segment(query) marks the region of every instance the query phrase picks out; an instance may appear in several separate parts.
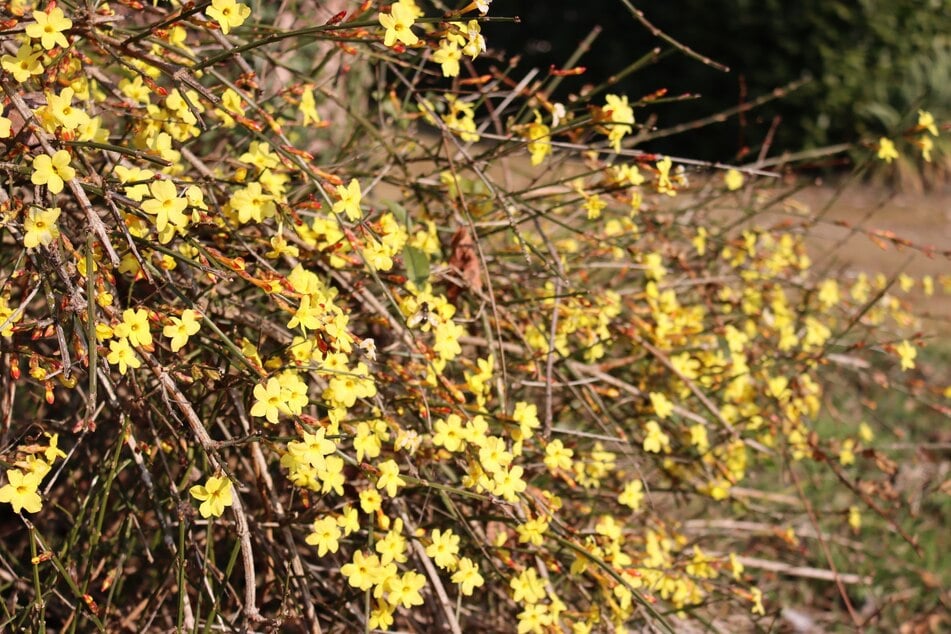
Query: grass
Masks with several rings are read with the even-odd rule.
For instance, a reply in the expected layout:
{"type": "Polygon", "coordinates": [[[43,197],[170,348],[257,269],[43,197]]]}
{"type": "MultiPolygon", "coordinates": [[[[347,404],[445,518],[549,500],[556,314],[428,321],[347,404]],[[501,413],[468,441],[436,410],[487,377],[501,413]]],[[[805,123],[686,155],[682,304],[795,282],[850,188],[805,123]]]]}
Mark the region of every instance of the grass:
{"type": "MultiPolygon", "coordinates": [[[[935,408],[942,396],[922,392],[923,378],[940,379],[951,367],[951,346],[945,341],[920,350],[917,369],[909,374],[903,394],[895,389],[872,403],[862,397],[864,387],[859,383],[853,383],[854,399],[844,398],[830,405],[814,426],[820,438],[855,436],[861,420],[869,420],[876,429],[889,430],[875,438],[863,452],[857,452],[855,465],[843,469],[831,456],[835,468],[812,462],[802,462],[804,493],[814,503],[824,531],[841,537],[830,544],[832,563],[839,570],[872,578],[871,585],[849,585],[849,598],[870,631],[893,632],[905,625],[942,623],[944,628],[951,625],[946,619],[951,594],[951,550],[948,543],[947,521],[951,516],[951,497],[948,493],[951,446],[946,414],[935,408]],[[885,514],[881,515],[862,509],[862,529],[850,532],[845,520],[848,506],[862,503],[859,496],[845,488],[836,472],[843,474],[856,488],[875,497],[885,514]],[[863,540],[863,535],[877,535],[876,541],[863,540]]],[[[845,602],[831,583],[782,584],[782,604],[795,608],[801,606],[817,620],[830,625],[838,622],[845,632],[845,602]]],[[[829,568],[829,561],[815,560],[812,564],[829,568]]]]}

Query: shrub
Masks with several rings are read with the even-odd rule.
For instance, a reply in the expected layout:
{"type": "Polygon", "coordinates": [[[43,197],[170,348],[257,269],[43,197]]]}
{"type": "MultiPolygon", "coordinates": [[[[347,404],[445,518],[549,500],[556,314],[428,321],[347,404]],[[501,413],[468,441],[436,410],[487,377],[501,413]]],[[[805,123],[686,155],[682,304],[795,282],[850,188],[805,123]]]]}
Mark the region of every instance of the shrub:
{"type": "Polygon", "coordinates": [[[4,628],[37,630],[276,629],[602,631],[649,623],[672,631],[679,619],[727,619],[738,629],[774,618],[763,569],[835,580],[842,595],[862,577],[835,568],[822,531],[859,531],[863,515],[900,513],[873,474],[858,482],[848,474],[855,463],[888,471],[871,429],[855,420],[822,437],[811,427],[823,408],[830,373],[870,376],[866,356],[880,360],[880,386],[914,369],[921,337],[897,335],[915,322],[887,279],[827,279],[812,266],[804,241],[813,220],[760,222],[789,198],[768,172],[746,167],[687,183],[689,160],[643,154],[630,147],[649,102],[596,93],[563,106],[546,98],[557,73],[540,83],[504,70],[473,76],[467,59],[482,54],[486,1],[427,18],[408,0],[378,9],[369,4],[288,27],[309,5],[289,3],[283,13],[218,0],[180,6],[102,5],[91,11],[9,4],[2,78],[5,146],[0,303],[3,371],[4,453],[4,628]],[[840,476],[845,503],[802,498],[807,463],[840,476]],[[693,527],[737,525],[751,511],[763,520],[763,530],[706,535],[693,527]],[[819,535],[822,555],[799,540],[819,535]]]}

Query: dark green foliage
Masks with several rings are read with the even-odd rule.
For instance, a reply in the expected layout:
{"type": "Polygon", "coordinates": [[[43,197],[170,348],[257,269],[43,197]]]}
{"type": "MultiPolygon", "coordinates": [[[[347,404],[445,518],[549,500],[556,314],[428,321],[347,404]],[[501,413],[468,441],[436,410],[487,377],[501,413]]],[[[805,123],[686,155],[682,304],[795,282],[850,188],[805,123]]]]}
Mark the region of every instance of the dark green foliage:
{"type": "MultiPolygon", "coordinates": [[[[704,130],[705,147],[697,148],[697,137],[669,140],[649,149],[706,154],[710,158],[731,158],[746,151],[757,152],[776,117],[781,117],[774,141],[774,149],[795,150],[892,133],[912,123],[917,107],[928,107],[940,121],[951,115],[951,0],[723,0],[713,3],[706,0],[643,0],[634,3],[652,23],[693,49],[731,67],[727,75],[679,54],[668,56],[621,87],[634,99],[666,87],[670,96],[687,92],[703,95],[699,99],[658,108],[662,123],[709,115],[749,100],[806,75],[814,80],[798,92],[737,119],[704,130]]],[[[559,0],[543,3],[521,1],[505,2],[505,12],[520,16],[534,37],[525,38],[525,28],[494,26],[488,32],[491,45],[524,52],[525,62],[546,70],[550,64],[560,65],[569,57],[576,42],[599,23],[605,30],[581,62],[589,71],[581,80],[563,82],[563,90],[578,91],[586,81],[596,85],[661,42],[638,24],[618,0],[603,0],[581,4],[559,0]]]]}

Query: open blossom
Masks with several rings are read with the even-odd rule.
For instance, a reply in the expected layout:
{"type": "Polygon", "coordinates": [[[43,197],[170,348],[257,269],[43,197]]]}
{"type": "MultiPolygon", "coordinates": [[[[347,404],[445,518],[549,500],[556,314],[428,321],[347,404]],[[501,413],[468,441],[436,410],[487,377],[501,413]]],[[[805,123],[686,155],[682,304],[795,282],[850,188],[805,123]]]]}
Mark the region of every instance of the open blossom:
{"type": "Polygon", "coordinates": [[[729,191],[735,191],[741,188],[744,183],[744,177],[742,173],[735,169],[728,169],[724,175],[724,183],[729,191]]]}
{"type": "Polygon", "coordinates": [[[34,48],[29,42],[25,42],[19,46],[15,56],[7,55],[3,55],[0,59],[0,67],[12,75],[16,82],[24,82],[34,75],[40,75],[45,71],[40,61],[42,54],[42,50],[34,48]]]}
{"type": "Polygon", "coordinates": [[[416,45],[418,38],[411,29],[415,21],[415,13],[412,8],[403,2],[396,2],[391,7],[389,14],[383,13],[379,14],[379,22],[386,29],[384,37],[384,46],[392,47],[398,41],[408,46],[416,45]]]}
{"type": "Polygon", "coordinates": [[[34,11],[33,16],[35,23],[28,25],[25,30],[28,37],[32,39],[39,39],[44,49],[50,50],[58,46],[66,48],[69,44],[63,32],[72,27],[72,21],[65,17],[63,10],[56,6],[48,12],[40,11],[34,11]]]}
{"type": "Polygon", "coordinates": [[[879,140],[879,146],[877,154],[877,157],[887,163],[891,163],[895,159],[899,157],[899,154],[893,142],[889,139],[885,137],[881,137],[879,140]]]}
{"type": "Polygon", "coordinates": [[[171,348],[174,353],[180,350],[187,342],[189,337],[197,333],[200,328],[200,318],[197,312],[191,309],[187,309],[182,312],[181,318],[171,316],[171,323],[163,328],[163,335],[171,339],[171,348]]]}
{"type": "Polygon", "coordinates": [[[362,216],[362,212],[360,206],[362,199],[362,194],[359,182],[353,178],[347,186],[337,186],[336,191],[340,199],[334,203],[332,208],[335,213],[345,213],[348,219],[352,221],[359,220],[362,216]]]}
{"type": "Polygon", "coordinates": [[[279,380],[274,377],[270,377],[266,383],[260,383],[254,387],[253,394],[256,400],[250,411],[251,416],[258,417],[264,417],[268,422],[273,424],[278,422],[280,414],[287,410],[282,387],[279,380]]]}
{"type": "Polygon", "coordinates": [[[233,499],[232,482],[225,476],[218,477],[210,476],[204,485],[195,485],[188,490],[191,496],[202,502],[199,508],[199,513],[205,518],[221,516],[225,508],[232,505],[233,499]]]}
{"type": "Polygon", "coordinates": [[[632,132],[632,127],[635,121],[633,110],[629,104],[627,95],[619,96],[610,94],[606,96],[606,102],[603,108],[611,124],[608,133],[608,137],[612,147],[615,151],[619,151],[621,142],[624,137],[632,132]]]}
{"type": "Polygon", "coordinates": [[[42,505],[42,501],[37,490],[41,481],[41,476],[34,472],[25,473],[17,469],[11,469],[6,472],[8,483],[0,489],[0,502],[11,504],[15,513],[20,513],[22,509],[30,513],[36,513],[40,511],[42,505]]]}
{"type": "Polygon", "coordinates": [[[536,166],[542,163],[546,157],[551,153],[551,146],[550,139],[551,131],[549,126],[545,125],[541,114],[536,109],[534,122],[528,125],[526,134],[528,141],[527,148],[531,156],[531,165],[536,166]]]}
{"type": "Polygon", "coordinates": [[[47,246],[59,237],[59,230],[56,224],[61,212],[60,207],[46,209],[40,208],[30,208],[24,221],[24,244],[29,250],[42,245],[47,246]]]}
{"type": "Polygon", "coordinates": [[[933,136],[938,136],[938,129],[934,117],[930,112],[922,110],[918,110],[918,119],[917,124],[919,128],[926,131],[933,136]]]}
{"type": "Polygon", "coordinates": [[[136,357],[134,349],[130,345],[127,339],[122,338],[110,341],[110,351],[107,356],[107,361],[111,364],[119,366],[120,375],[125,375],[129,367],[134,369],[141,366],[141,361],[136,357]]]}
{"type": "Polygon", "coordinates": [[[462,52],[456,43],[447,39],[441,40],[439,49],[433,54],[432,58],[434,62],[441,64],[443,77],[454,77],[458,76],[460,69],[460,61],[462,56],[462,52]]]}
{"type": "Polygon", "coordinates": [[[234,0],[212,0],[211,6],[205,10],[208,16],[217,21],[224,34],[228,34],[231,29],[242,25],[249,15],[251,11],[249,7],[234,0]]]}
{"type": "Polygon", "coordinates": [[[154,181],[149,185],[152,198],[144,200],[141,204],[142,211],[155,216],[156,230],[162,232],[170,224],[176,227],[183,227],[187,225],[189,219],[183,214],[188,204],[187,199],[178,196],[174,183],[167,181],[154,181]]]}
{"type": "Polygon", "coordinates": [[[31,180],[35,185],[46,185],[51,193],[56,194],[62,192],[65,182],[75,177],[75,171],[70,165],[70,154],[65,150],[58,150],[52,157],[46,154],[41,154],[35,157],[32,162],[33,172],[31,180]]]}
{"type": "Polygon", "coordinates": [[[51,92],[47,92],[47,108],[49,112],[58,123],[66,130],[74,130],[86,125],[90,122],[90,118],[88,114],[80,108],[72,106],[72,101],[75,94],[71,87],[65,87],[58,96],[51,92]]]}

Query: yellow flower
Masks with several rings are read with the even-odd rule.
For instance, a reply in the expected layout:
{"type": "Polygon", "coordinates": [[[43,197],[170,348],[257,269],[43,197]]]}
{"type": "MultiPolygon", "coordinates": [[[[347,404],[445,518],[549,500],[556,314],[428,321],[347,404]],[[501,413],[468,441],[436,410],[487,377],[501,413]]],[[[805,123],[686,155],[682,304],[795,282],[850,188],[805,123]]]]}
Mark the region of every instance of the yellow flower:
{"type": "Polygon", "coordinates": [[[625,486],[618,498],[619,503],[628,507],[635,511],[639,509],[644,496],[642,480],[635,479],[628,482],[625,486]]]}
{"type": "Polygon", "coordinates": [[[427,556],[431,557],[438,567],[449,570],[454,568],[456,564],[460,538],[450,529],[443,531],[435,528],[432,532],[432,541],[425,551],[427,556]]]}
{"type": "Polygon", "coordinates": [[[47,246],[59,237],[59,231],[56,224],[61,212],[60,207],[46,209],[40,208],[31,208],[27,213],[24,223],[24,246],[30,250],[40,245],[47,246]]]}
{"type": "Polygon", "coordinates": [[[324,391],[323,397],[345,408],[353,407],[357,399],[366,398],[372,398],[377,392],[375,383],[369,374],[369,370],[364,363],[360,362],[352,371],[335,375],[329,382],[328,389],[324,391]]]}
{"type": "Polygon", "coordinates": [[[698,423],[689,427],[690,441],[692,445],[696,447],[699,453],[706,453],[709,448],[709,441],[706,429],[703,425],[698,423]]]}
{"type": "Polygon", "coordinates": [[[467,40],[462,50],[463,54],[468,55],[474,60],[479,54],[486,51],[486,43],[484,38],[481,33],[481,29],[478,20],[470,20],[467,24],[466,29],[467,40]]]}
{"type": "Polygon", "coordinates": [[[34,455],[30,455],[26,457],[25,461],[21,461],[15,464],[26,474],[31,473],[36,475],[41,480],[49,473],[52,467],[47,461],[34,455]]]}
{"type": "Polygon", "coordinates": [[[546,157],[551,153],[551,146],[550,139],[551,131],[549,126],[545,125],[541,114],[536,109],[534,122],[528,125],[527,132],[528,143],[527,148],[531,156],[531,165],[536,166],[542,163],[546,157]]]}
{"type": "Polygon", "coordinates": [[[518,493],[523,492],[528,486],[522,478],[524,471],[523,466],[517,465],[507,470],[499,472],[494,478],[495,485],[492,493],[501,497],[507,501],[514,503],[518,501],[518,493]]]}
{"type": "Polygon", "coordinates": [[[419,573],[412,571],[408,571],[399,576],[394,576],[389,578],[386,584],[387,592],[387,600],[389,604],[394,606],[401,605],[405,608],[409,608],[420,605],[424,603],[423,597],[419,591],[425,586],[426,580],[425,576],[419,573]]]}
{"type": "Polygon", "coordinates": [[[141,207],[144,212],[155,216],[156,230],[160,233],[165,231],[166,227],[170,224],[177,228],[184,228],[188,222],[188,217],[183,213],[188,204],[187,199],[178,196],[176,187],[171,181],[163,180],[150,183],[150,191],[153,197],[142,202],[141,207]]]}
{"type": "Polygon", "coordinates": [[[853,531],[857,532],[860,530],[862,521],[859,507],[853,505],[849,507],[848,514],[848,523],[853,530],[853,531]]]}
{"type": "Polygon", "coordinates": [[[305,539],[306,543],[313,546],[317,546],[318,550],[318,556],[323,557],[327,552],[336,553],[339,548],[339,539],[341,538],[342,532],[335,518],[328,516],[315,520],[312,526],[313,530],[305,539]]]}
{"type": "Polygon", "coordinates": [[[302,92],[301,101],[299,105],[299,110],[303,117],[302,124],[307,125],[310,123],[320,123],[320,118],[316,108],[316,103],[313,90],[308,87],[302,92]]]}
{"type": "Polygon", "coordinates": [[[759,588],[753,587],[751,589],[751,600],[753,604],[751,611],[754,614],[765,615],[765,610],[762,602],[763,598],[762,592],[759,588]]]}
{"type": "Polygon", "coordinates": [[[451,581],[460,586],[460,592],[465,596],[471,596],[475,587],[480,587],[484,584],[484,580],[479,571],[479,565],[464,557],[458,561],[456,572],[451,576],[451,581]]]}
{"type": "Polygon", "coordinates": [[[658,178],[656,186],[658,193],[665,194],[673,197],[677,194],[670,176],[670,171],[672,167],[672,161],[669,157],[665,157],[656,163],[658,174],[658,178]]]}
{"type": "Polygon", "coordinates": [[[741,188],[744,183],[744,177],[742,173],[735,169],[728,169],[724,176],[724,183],[729,191],[735,191],[741,188]]]}
{"type": "Polygon", "coordinates": [[[545,533],[549,526],[549,522],[544,518],[540,517],[527,521],[516,528],[519,538],[519,543],[528,543],[532,545],[540,546],[543,542],[545,533]]]}
{"type": "Polygon", "coordinates": [[[877,153],[877,157],[887,163],[891,163],[895,159],[899,157],[897,150],[893,142],[889,139],[885,137],[881,137],[879,140],[879,145],[877,153]]]}
{"type": "Polygon", "coordinates": [[[222,125],[226,128],[234,127],[236,123],[232,115],[236,115],[243,116],[245,110],[241,96],[230,87],[222,93],[220,106],[216,112],[222,118],[222,125]]]}
{"type": "Polygon", "coordinates": [[[661,429],[657,422],[653,421],[648,421],[646,428],[646,434],[643,443],[643,447],[644,451],[655,453],[659,453],[663,450],[669,449],[669,438],[661,429]]]}
{"type": "Polygon", "coordinates": [[[20,513],[21,509],[31,513],[38,513],[43,505],[37,490],[42,478],[34,472],[24,473],[17,469],[9,469],[6,474],[9,482],[0,489],[0,502],[11,504],[15,513],[20,513]]]}
{"type": "Polygon", "coordinates": [[[597,195],[593,195],[591,196],[585,196],[585,201],[583,205],[587,212],[587,218],[590,220],[595,220],[600,218],[602,209],[604,209],[607,204],[597,195]]]}
{"type": "Polygon", "coordinates": [[[572,462],[573,450],[565,447],[560,439],[554,439],[546,447],[546,454],[544,460],[545,466],[551,471],[558,469],[570,470],[572,466],[572,462]]]}
{"type": "Polygon", "coordinates": [[[43,453],[45,459],[51,466],[56,459],[57,458],[65,458],[67,454],[58,447],[58,433],[51,434],[45,431],[44,434],[49,440],[49,444],[43,453]]]}
{"type": "Polygon", "coordinates": [[[0,294],[0,335],[5,336],[11,336],[13,333],[13,324],[22,320],[23,314],[21,308],[11,308],[9,305],[9,298],[0,294]]]}
{"type": "Polygon", "coordinates": [[[359,520],[358,511],[354,507],[347,505],[336,519],[337,525],[341,527],[344,535],[349,535],[359,530],[359,520]]]}
{"type": "Polygon", "coordinates": [[[34,11],[33,16],[35,23],[28,25],[25,30],[27,36],[33,39],[39,39],[44,49],[50,50],[58,46],[66,48],[69,44],[62,32],[72,28],[72,23],[70,19],[66,18],[63,12],[59,7],[55,7],[47,13],[42,11],[34,11]]]}
{"type": "Polygon", "coordinates": [[[163,328],[163,335],[171,339],[171,348],[173,352],[178,352],[187,342],[189,337],[197,333],[200,328],[200,323],[198,314],[195,310],[187,309],[182,312],[181,318],[175,317],[171,317],[171,323],[163,328]]]}
{"type": "Polygon", "coordinates": [[[57,122],[66,130],[74,130],[86,125],[90,122],[90,118],[88,114],[80,108],[72,106],[72,100],[74,96],[74,90],[69,87],[65,87],[58,96],[47,91],[47,108],[57,122]]]}
{"type": "Polygon", "coordinates": [[[522,402],[517,402],[512,415],[513,420],[519,424],[519,428],[517,432],[513,432],[513,439],[517,440],[526,440],[532,437],[534,430],[538,428],[541,424],[538,418],[536,405],[532,403],[522,402]]]}
{"type": "Polygon", "coordinates": [[[399,467],[395,461],[391,459],[377,465],[380,471],[380,475],[376,483],[377,489],[386,490],[388,497],[395,497],[399,487],[405,486],[406,482],[399,476],[399,467]]]}
{"type": "Polygon", "coordinates": [[[123,313],[123,321],[115,327],[114,332],[115,336],[122,338],[128,338],[130,344],[134,346],[140,346],[147,347],[152,344],[152,338],[148,318],[150,313],[145,309],[126,309],[123,313]]]}
{"type": "Polygon", "coordinates": [[[249,183],[247,187],[236,191],[229,200],[229,206],[238,216],[238,220],[242,223],[246,223],[252,220],[259,222],[276,214],[276,206],[272,196],[263,192],[262,184],[256,181],[249,183]]]}
{"type": "Polygon", "coordinates": [[[552,623],[552,617],[548,612],[548,607],[540,604],[531,604],[526,606],[524,610],[517,615],[518,623],[516,631],[517,634],[536,634],[545,632],[552,623]]]}
{"type": "Polygon", "coordinates": [[[0,138],[8,138],[11,136],[12,128],[12,121],[8,118],[0,115],[0,138]]]}
{"type": "Polygon", "coordinates": [[[917,355],[917,351],[913,344],[912,344],[906,340],[896,346],[896,350],[900,358],[901,366],[902,371],[903,370],[915,369],[915,359],[917,355]]]}
{"type": "Polygon", "coordinates": [[[379,492],[374,489],[367,489],[359,493],[360,506],[364,513],[371,514],[381,509],[382,499],[379,492]]]}
{"type": "Polygon", "coordinates": [[[360,206],[362,199],[362,194],[358,179],[352,179],[348,186],[337,186],[336,190],[339,200],[333,204],[333,212],[338,214],[343,213],[352,221],[359,220],[362,216],[362,212],[360,206]]]}
{"type": "Polygon", "coordinates": [[[934,142],[928,135],[922,135],[917,142],[917,144],[921,150],[923,160],[930,163],[932,160],[932,152],[934,148],[934,142]]]}
{"type": "Polygon", "coordinates": [[[133,349],[129,344],[128,340],[124,338],[114,340],[110,341],[110,352],[107,356],[107,360],[110,364],[119,365],[120,374],[124,375],[129,367],[134,369],[141,366],[141,361],[137,358],[133,349]]]}
{"type": "MultiPolygon", "coordinates": [[[[505,441],[501,438],[493,436],[486,437],[483,429],[478,429],[475,425],[465,427],[470,434],[467,441],[474,445],[479,446],[479,459],[484,469],[490,473],[497,473],[510,464],[513,458],[512,454],[506,450],[505,441]]],[[[487,427],[483,417],[479,416],[473,419],[473,423],[480,422],[482,427],[487,427]]]]}
{"type": "Polygon", "coordinates": [[[460,69],[460,62],[462,54],[456,43],[447,39],[441,39],[439,48],[432,56],[433,61],[441,65],[442,72],[444,77],[454,77],[458,76],[460,69]]]}
{"type": "Polygon", "coordinates": [[[58,194],[64,189],[64,182],[75,178],[75,171],[70,165],[70,154],[65,150],[59,150],[51,157],[45,154],[41,154],[35,157],[32,162],[33,172],[31,179],[34,185],[46,185],[51,193],[58,194]]]}
{"type": "Polygon", "coordinates": [[[432,438],[433,445],[445,447],[449,452],[457,452],[462,450],[465,440],[465,432],[462,424],[462,420],[457,414],[450,414],[446,420],[440,419],[434,422],[434,428],[435,433],[432,438]]]}
{"type": "Polygon", "coordinates": [[[391,47],[398,41],[408,46],[416,45],[418,38],[411,30],[415,20],[415,15],[411,7],[403,2],[395,2],[391,7],[389,14],[383,13],[379,14],[379,22],[386,30],[384,37],[384,46],[391,47]]]}
{"type": "Polygon", "coordinates": [[[242,25],[251,12],[250,8],[234,0],[212,0],[212,5],[205,10],[206,14],[213,19],[217,21],[223,33],[228,34],[231,29],[242,25]]]}
{"type": "Polygon", "coordinates": [[[407,559],[406,551],[407,543],[402,534],[403,528],[403,522],[401,518],[397,518],[394,522],[393,526],[382,539],[376,542],[375,549],[380,555],[381,563],[385,565],[391,562],[400,563],[405,563],[407,559]]]}
{"type": "Polygon", "coordinates": [[[649,396],[652,406],[658,418],[663,420],[669,417],[673,411],[673,405],[663,393],[655,392],[651,392],[649,396]]]}
{"type": "Polygon", "coordinates": [[[473,104],[459,99],[454,95],[448,93],[446,100],[448,107],[448,111],[440,117],[450,130],[458,134],[461,139],[466,142],[478,142],[480,138],[474,118],[474,108],[473,104]]]}
{"type": "Polygon", "coordinates": [[[920,129],[925,130],[933,136],[938,136],[938,130],[933,115],[929,112],[922,110],[918,110],[918,120],[917,124],[920,129]]]}
{"type": "Polygon", "coordinates": [[[352,561],[342,566],[339,570],[347,580],[349,585],[362,591],[368,590],[373,586],[377,568],[381,565],[379,559],[375,554],[366,555],[361,551],[356,551],[353,556],[352,561]]]}
{"type": "Polygon", "coordinates": [[[271,377],[264,383],[260,383],[254,387],[253,394],[256,400],[250,411],[251,416],[258,417],[264,417],[269,423],[274,424],[278,422],[279,417],[282,412],[286,411],[286,405],[284,401],[282,387],[279,380],[275,377],[271,377]]]}
{"type": "Polygon", "coordinates": [[[0,59],[0,65],[3,69],[11,74],[16,81],[21,83],[27,81],[31,76],[43,74],[44,69],[40,61],[42,55],[42,51],[33,48],[29,42],[25,42],[18,48],[16,56],[4,55],[0,59]]]}
{"type": "Polygon", "coordinates": [[[839,452],[839,460],[841,465],[846,466],[854,464],[855,460],[854,447],[855,449],[855,441],[851,439],[845,439],[839,452]]]}
{"type": "Polygon", "coordinates": [[[534,568],[526,568],[522,573],[510,581],[510,586],[513,592],[513,600],[517,602],[523,602],[527,604],[533,604],[538,602],[545,596],[544,581],[539,578],[534,568]]]}
{"type": "Polygon", "coordinates": [[[606,95],[606,102],[603,109],[612,124],[609,129],[608,137],[612,147],[616,151],[620,151],[620,144],[624,136],[632,132],[632,126],[635,121],[633,110],[630,106],[626,95],[620,97],[613,94],[606,95]]]}
{"type": "Polygon", "coordinates": [[[149,180],[155,175],[151,170],[143,169],[136,167],[129,167],[118,165],[115,168],[115,173],[121,183],[125,185],[123,192],[126,196],[135,201],[140,202],[149,194],[149,180]]]}
{"type": "Polygon", "coordinates": [[[225,476],[218,477],[210,476],[204,485],[195,485],[188,490],[191,496],[202,502],[199,508],[199,512],[203,518],[218,517],[222,515],[224,508],[232,505],[233,499],[232,482],[225,476]]]}
{"type": "Polygon", "coordinates": [[[370,611],[368,621],[368,627],[373,631],[389,631],[394,621],[393,614],[395,607],[390,605],[387,601],[381,599],[377,599],[376,607],[370,611]]]}

